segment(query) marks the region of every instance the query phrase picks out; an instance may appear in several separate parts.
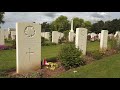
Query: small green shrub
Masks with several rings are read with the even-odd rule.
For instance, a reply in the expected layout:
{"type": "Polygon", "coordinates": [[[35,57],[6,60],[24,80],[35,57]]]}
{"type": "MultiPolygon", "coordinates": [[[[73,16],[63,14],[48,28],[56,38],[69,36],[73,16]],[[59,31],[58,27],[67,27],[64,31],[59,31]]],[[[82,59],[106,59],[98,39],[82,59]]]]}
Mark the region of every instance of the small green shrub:
{"type": "Polygon", "coordinates": [[[75,48],[75,45],[73,44],[64,44],[59,53],[58,58],[61,62],[61,64],[66,68],[64,69],[68,69],[76,67],[81,65],[81,61],[82,61],[80,57],[82,53],[78,50],[80,49],[75,48]]]}
{"type": "Polygon", "coordinates": [[[45,46],[58,45],[56,43],[48,42],[44,42],[46,43],[40,45],[45,46]]]}
{"type": "Polygon", "coordinates": [[[8,41],[5,37],[5,40],[4,38],[5,42],[9,42],[8,41]]]}
{"type": "Polygon", "coordinates": [[[110,45],[111,49],[116,49],[117,47],[117,39],[113,38],[108,41],[110,41],[110,45]]]}
{"type": "Polygon", "coordinates": [[[16,40],[12,40],[12,48],[15,49],[16,49],[16,40]]]}
{"type": "Polygon", "coordinates": [[[87,40],[91,41],[89,40],[91,40],[91,36],[89,35],[87,36],[87,40]]]}
{"type": "Polygon", "coordinates": [[[45,42],[47,43],[42,44],[42,46],[50,46],[52,44],[45,42]]]}
{"type": "Polygon", "coordinates": [[[46,39],[43,37],[41,37],[41,46],[47,46],[51,45],[50,41],[46,39]]]}
{"type": "Polygon", "coordinates": [[[43,37],[41,37],[41,45],[43,46],[45,42],[45,38],[43,37]]]}
{"type": "Polygon", "coordinates": [[[98,50],[91,52],[93,58],[97,60],[101,59],[103,54],[98,50]]]}
{"type": "Polygon", "coordinates": [[[58,43],[61,44],[62,44],[62,40],[60,39],[58,39],[58,43]]]}
{"type": "Polygon", "coordinates": [[[66,44],[73,44],[74,46],[74,42],[66,42],[66,44]]]}
{"type": "Polygon", "coordinates": [[[5,39],[5,43],[12,43],[12,39],[10,37],[9,39],[5,39]]]}
{"type": "Polygon", "coordinates": [[[69,30],[67,30],[63,32],[64,34],[64,38],[66,42],[68,42],[69,30]]]}
{"type": "Polygon", "coordinates": [[[51,45],[58,45],[55,43],[51,43],[51,45]]]}

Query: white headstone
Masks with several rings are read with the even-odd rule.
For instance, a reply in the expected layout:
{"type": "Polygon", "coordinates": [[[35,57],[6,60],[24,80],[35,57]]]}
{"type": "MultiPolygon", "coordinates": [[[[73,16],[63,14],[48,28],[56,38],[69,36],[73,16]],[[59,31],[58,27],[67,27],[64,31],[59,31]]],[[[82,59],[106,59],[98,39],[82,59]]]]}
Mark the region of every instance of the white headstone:
{"type": "Polygon", "coordinates": [[[5,44],[4,39],[4,30],[2,29],[0,29],[0,45],[4,45],[5,44]]]}
{"type": "Polygon", "coordinates": [[[15,40],[16,38],[16,31],[11,31],[11,36],[12,40],[15,40]]]}
{"type": "Polygon", "coordinates": [[[108,35],[108,30],[102,30],[101,33],[100,46],[101,51],[102,50],[106,50],[107,48],[108,35]]]}
{"type": "Polygon", "coordinates": [[[60,39],[63,38],[64,34],[60,32],[59,33],[60,35],[60,39]]]}
{"type": "Polygon", "coordinates": [[[50,32],[45,32],[45,38],[49,40],[50,38],[50,32]]]}
{"type": "Polygon", "coordinates": [[[60,35],[58,31],[52,31],[52,42],[58,44],[59,36],[60,35]]]}
{"type": "Polygon", "coordinates": [[[35,23],[19,22],[20,23],[16,23],[16,63],[17,69],[16,67],[17,73],[21,73],[28,72],[35,70],[40,69],[41,65],[41,25],[35,23]]]}
{"type": "Polygon", "coordinates": [[[107,35],[109,36],[109,39],[111,39],[115,36],[112,34],[107,35]]]}
{"type": "Polygon", "coordinates": [[[117,37],[117,36],[119,32],[120,31],[116,31],[115,35],[113,36],[116,37],[117,37]]]}
{"type": "Polygon", "coordinates": [[[69,41],[72,42],[74,41],[75,33],[73,32],[69,32],[69,41]]]}
{"type": "Polygon", "coordinates": [[[91,36],[91,33],[89,33],[87,34],[91,36]]]}
{"type": "Polygon", "coordinates": [[[95,41],[95,33],[91,33],[91,41],[95,41]]]}
{"type": "Polygon", "coordinates": [[[100,41],[101,35],[101,33],[98,34],[98,38],[100,41]]]}
{"type": "Polygon", "coordinates": [[[44,37],[45,37],[45,32],[41,32],[41,36],[44,37]]]}
{"type": "Polygon", "coordinates": [[[4,38],[6,39],[10,38],[9,37],[10,32],[8,30],[4,30],[4,38]]]}
{"type": "Polygon", "coordinates": [[[117,41],[117,46],[120,46],[120,31],[117,31],[117,34],[115,38],[117,41]]]}
{"type": "Polygon", "coordinates": [[[84,56],[85,54],[86,56],[86,51],[87,37],[87,29],[85,28],[76,28],[76,35],[75,44],[77,49],[78,47],[80,51],[81,50],[84,56]]]}

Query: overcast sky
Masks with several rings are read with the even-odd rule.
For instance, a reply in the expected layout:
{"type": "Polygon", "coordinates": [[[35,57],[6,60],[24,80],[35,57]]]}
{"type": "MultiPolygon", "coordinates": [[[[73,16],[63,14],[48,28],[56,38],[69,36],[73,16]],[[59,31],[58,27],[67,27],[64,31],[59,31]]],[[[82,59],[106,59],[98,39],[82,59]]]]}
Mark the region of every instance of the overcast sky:
{"type": "Polygon", "coordinates": [[[104,21],[109,19],[113,20],[112,19],[118,18],[119,20],[120,16],[120,12],[5,12],[4,21],[6,22],[0,26],[3,28],[7,28],[5,29],[10,28],[15,28],[16,21],[17,22],[36,22],[40,23],[45,22],[50,22],[54,20],[61,15],[67,16],[69,20],[74,17],[84,18],[82,19],[87,20],[88,20],[92,22],[94,22],[100,20],[104,20],[104,21]]]}

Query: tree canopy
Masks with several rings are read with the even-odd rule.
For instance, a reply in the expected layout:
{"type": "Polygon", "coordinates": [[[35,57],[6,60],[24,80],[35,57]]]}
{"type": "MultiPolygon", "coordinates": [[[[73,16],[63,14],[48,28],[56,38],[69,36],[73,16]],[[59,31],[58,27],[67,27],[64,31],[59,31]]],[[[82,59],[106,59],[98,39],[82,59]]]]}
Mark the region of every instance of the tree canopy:
{"type": "MultiPolygon", "coordinates": [[[[115,33],[116,31],[120,31],[120,19],[114,19],[110,21],[105,21],[105,22],[101,20],[97,22],[92,24],[90,21],[86,21],[83,19],[76,17],[74,17],[73,20],[73,28],[75,32],[76,30],[76,28],[83,28],[81,27],[89,29],[88,30],[88,32],[92,32],[99,33],[102,31],[100,30],[108,30],[110,34],[111,33],[115,33]]],[[[67,20],[69,19],[65,16],[62,15],[60,16],[50,23],[44,22],[42,24],[42,31],[49,31],[47,32],[52,31],[56,31],[63,32],[71,29],[71,20],[67,20]]]]}
{"type": "Polygon", "coordinates": [[[60,15],[62,16],[59,16],[56,20],[51,23],[51,28],[52,26],[53,31],[57,31],[62,32],[66,30],[69,30],[70,28],[70,24],[68,18],[66,16],[60,15]]]}
{"type": "Polygon", "coordinates": [[[4,21],[3,20],[5,12],[4,14],[4,12],[0,12],[0,24],[4,24],[6,22],[4,21]]]}
{"type": "Polygon", "coordinates": [[[93,24],[91,29],[91,33],[92,32],[100,33],[101,31],[101,30],[105,29],[103,30],[108,30],[110,34],[111,33],[115,33],[116,31],[120,31],[120,19],[113,19],[112,21],[108,21],[102,22],[104,21],[98,21],[98,22],[93,24]]]}

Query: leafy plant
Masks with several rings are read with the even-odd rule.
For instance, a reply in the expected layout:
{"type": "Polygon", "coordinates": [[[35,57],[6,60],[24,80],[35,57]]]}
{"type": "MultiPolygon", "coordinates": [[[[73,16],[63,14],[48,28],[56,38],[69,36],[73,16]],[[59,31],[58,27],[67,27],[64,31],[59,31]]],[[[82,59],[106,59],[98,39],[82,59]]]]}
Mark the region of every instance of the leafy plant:
{"type": "Polygon", "coordinates": [[[63,32],[64,34],[64,38],[66,41],[67,42],[68,42],[69,30],[67,30],[63,32]]]}
{"type": "Polygon", "coordinates": [[[117,39],[113,38],[108,40],[110,41],[110,45],[111,49],[116,49],[117,45],[117,39]]]}
{"type": "Polygon", "coordinates": [[[101,59],[103,54],[98,50],[91,52],[93,58],[97,60],[101,59]]]}
{"type": "Polygon", "coordinates": [[[44,46],[49,46],[49,42],[47,41],[50,41],[44,38],[45,37],[41,37],[41,45],[44,46]]]}
{"type": "Polygon", "coordinates": [[[58,39],[58,43],[61,44],[62,44],[62,39],[58,39]]]}
{"type": "Polygon", "coordinates": [[[61,62],[62,65],[67,69],[68,69],[79,66],[81,65],[81,61],[82,61],[80,57],[82,53],[78,50],[80,49],[75,48],[75,45],[73,44],[67,44],[63,45],[63,46],[60,51],[58,57],[61,62]]]}
{"type": "Polygon", "coordinates": [[[12,48],[15,49],[16,49],[16,40],[12,40],[12,48]]]}
{"type": "Polygon", "coordinates": [[[89,34],[87,37],[87,41],[88,39],[90,42],[91,36],[89,34]]]}

